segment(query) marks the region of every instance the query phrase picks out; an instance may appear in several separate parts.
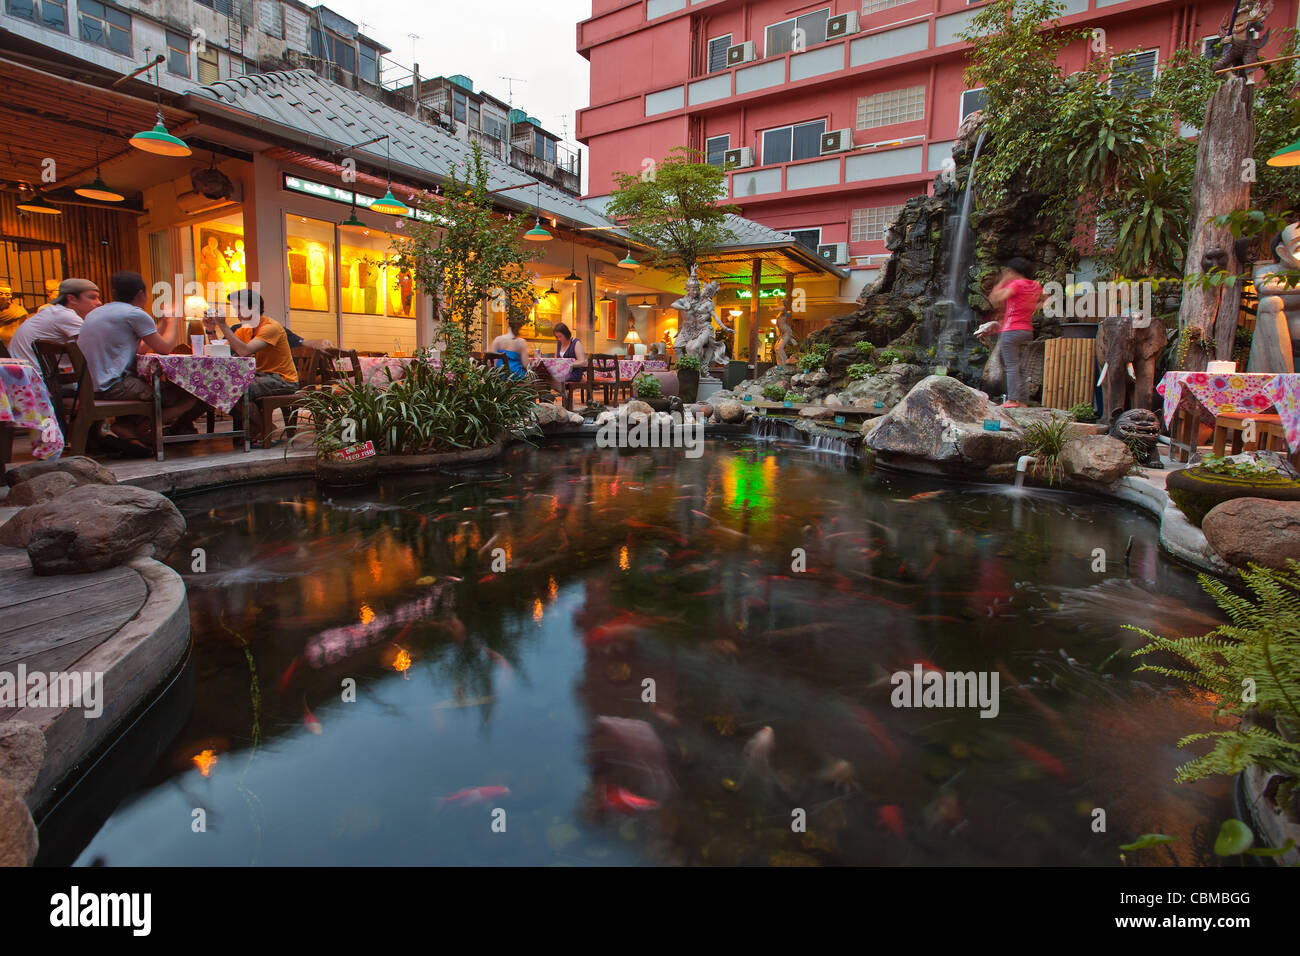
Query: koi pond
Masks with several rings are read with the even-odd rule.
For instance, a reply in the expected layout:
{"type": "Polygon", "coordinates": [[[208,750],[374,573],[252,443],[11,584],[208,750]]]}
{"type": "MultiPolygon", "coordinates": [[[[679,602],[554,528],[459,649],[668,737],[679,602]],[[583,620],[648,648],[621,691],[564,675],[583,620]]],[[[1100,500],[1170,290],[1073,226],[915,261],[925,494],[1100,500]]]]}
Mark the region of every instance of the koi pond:
{"type": "Polygon", "coordinates": [[[1127,653],[1146,642],[1125,623],[1171,635],[1207,632],[1220,619],[1191,572],[1159,554],[1155,521],[1121,504],[1076,494],[940,483],[861,469],[798,446],[749,440],[712,441],[697,460],[670,449],[616,453],[573,443],[515,448],[490,464],[387,479],[371,489],[332,493],[300,480],[238,487],[179,499],[189,529],[170,561],[187,583],[195,650],[179,677],[42,821],[42,863],[94,865],[971,865],[1119,865],[1120,846],[1145,833],[1168,833],[1177,842],[1128,854],[1128,865],[1214,864],[1213,837],[1233,806],[1227,781],[1174,784],[1178,737],[1209,726],[1210,699],[1135,668],[1127,653]],[[932,673],[978,675],[963,706],[939,706],[926,694],[894,707],[897,673],[920,686],[932,673]]]}

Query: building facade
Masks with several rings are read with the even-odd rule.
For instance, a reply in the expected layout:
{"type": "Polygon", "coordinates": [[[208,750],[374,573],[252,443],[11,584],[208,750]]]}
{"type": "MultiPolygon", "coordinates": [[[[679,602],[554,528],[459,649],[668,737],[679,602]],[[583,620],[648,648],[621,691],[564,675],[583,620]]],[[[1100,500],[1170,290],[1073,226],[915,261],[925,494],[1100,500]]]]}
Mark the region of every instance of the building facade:
{"type": "Polygon", "coordinates": [[[438,125],[464,140],[480,140],[493,155],[576,196],[581,187],[580,155],[523,110],[511,111],[505,103],[485,92],[474,93],[466,77],[421,79],[418,63],[408,68],[390,59],[391,48],[364,34],[358,25],[324,6],[289,0],[0,0],[0,46],[34,54],[46,53],[72,67],[79,61],[96,70],[126,75],[161,55],[165,60],[147,75],[164,90],[178,95],[220,80],[305,67],[323,78],[427,122],[438,125]],[[469,84],[469,95],[481,109],[471,110],[463,100],[466,90],[457,83],[469,84]]]}
{"type": "MultiPolygon", "coordinates": [[[[676,146],[688,146],[728,170],[728,194],[744,216],[795,236],[850,272],[839,302],[851,303],[886,258],[885,233],[904,201],[927,191],[948,160],[961,118],[982,107],[981,90],[967,88],[964,75],[969,44],[960,38],[982,5],[961,0],[825,0],[807,3],[768,0],[593,0],[591,17],[577,26],[577,50],[590,61],[590,106],[578,114],[577,139],[588,147],[589,196],[597,199],[612,188],[614,171],[636,171],[676,146]]],[[[1180,46],[1207,51],[1233,2],[1189,3],[1184,0],[1065,0],[1063,26],[1105,30],[1103,51],[1087,40],[1071,44],[1060,55],[1066,71],[1081,69],[1092,57],[1135,54],[1115,63],[1136,81],[1153,76],[1180,46]]],[[[1276,29],[1297,25],[1296,0],[1277,0],[1269,24],[1276,29]]]]}

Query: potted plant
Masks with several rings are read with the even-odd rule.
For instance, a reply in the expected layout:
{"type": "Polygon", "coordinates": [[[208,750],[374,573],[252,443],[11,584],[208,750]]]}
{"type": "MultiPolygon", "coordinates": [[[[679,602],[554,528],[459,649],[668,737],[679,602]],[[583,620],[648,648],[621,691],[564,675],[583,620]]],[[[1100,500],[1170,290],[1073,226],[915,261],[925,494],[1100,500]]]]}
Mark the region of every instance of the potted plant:
{"type": "Polygon", "coordinates": [[[671,401],[663,396],[661,384],[655,376],[647,372],[643,372],[633,378],[633,396],[646,403],[655,411],[667,411],[671,401]]]}
{"type": "Polygon", "coordinates": [[[703,365],[700,359],[691,355],[685,355],[676,363],[676,370],[678,381],[679,396],[684,403],[695,403],[697,399],[699,380],[703,365]]]}
{"type": "Polygon", "coordinates": [[[1200,462],[1170,473],[1166,481],[1166,489],[1171,499],[1193,524],[1200,527],[1204,518],[1217,504],[1234,498],[1247,497],[1284,501],[1300,501],[1300,481],[1293,480],[1262,460],[1242,460],[1206,454],[1200,462]]]}

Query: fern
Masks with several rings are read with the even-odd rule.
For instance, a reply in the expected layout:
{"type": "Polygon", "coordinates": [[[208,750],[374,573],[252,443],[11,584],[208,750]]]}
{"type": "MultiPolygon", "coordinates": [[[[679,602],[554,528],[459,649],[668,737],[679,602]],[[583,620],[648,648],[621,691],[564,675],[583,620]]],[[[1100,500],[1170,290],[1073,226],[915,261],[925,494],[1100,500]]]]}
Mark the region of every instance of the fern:
{"type": "Polygon", "coordinates": [[[1148,638],[1149,644],[1134,652],[1136,656],[1165,651],[1187,666],[1144,664],[1138,668],[1187,681],[1219,696],[1214,719],[1227,715],[1239,719],[1233,729],[1191,734],[1178,741],[1180,748],[1195,741],[1214,740],[1213,750],[1178,768],[1176,779],[1184,783],[1214,774],[1236,774],[1253,764],[1293,780],[1300,778],[1300,683],[1300,562],[1288,559],[1285,571],[1252,565],[1241,574],[1250,595],[1235,592],[1225,583],[1201,574],[1200,583],[1230,620],[1207,635],[1174,639],[1160,637],[1144,629],[1127,626],[1148,638]]]}

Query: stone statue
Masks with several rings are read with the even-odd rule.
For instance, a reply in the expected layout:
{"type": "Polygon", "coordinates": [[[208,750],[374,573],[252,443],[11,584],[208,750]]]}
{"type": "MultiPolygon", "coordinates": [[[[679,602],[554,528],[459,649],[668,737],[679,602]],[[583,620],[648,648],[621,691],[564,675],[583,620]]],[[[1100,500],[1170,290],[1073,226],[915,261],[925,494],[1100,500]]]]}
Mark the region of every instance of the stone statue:
{"type": "Polygon", "coordinates": [[[1124,412],[1118,416],[1112,428],[1112,434],[1124,442],[1129,448],[1138,464],[1155,468],[1163,468],[1157,450],[1157,443],[1160,432],[1160,420],[1153,411],[1143,408],[1136,408],[1124,412]]]}
{"type": "Polygon", "coordinates": [[[710,281],[702,289],[693,266],[686,283],[686,295],[672,303],[672,307],[680,311],[679,330],[673,344],[679,355],[690,355],[700,359],[706,370],[710,362],[721,362],[727,359],[726,345],[717,339],[714,328],[715,320],[727,332],[733,331],[716,318],[714,300],[720,285],[715,281],[710,281]]]}
{"type": "Polygon", "coordinates": [[[1300,221],[1287,226],[1277,238],[1274,250],[1278,260],[1276,264],[1256,266],[1255,285],[1258,297],[1257,319],[1252,339],[1248,372],[1294,373],[1295,369],[1293,343],[1300,334],[1300,221]]]}
{"type": "Polygon", "coordinates": [[[1103,402],[1102,422],[1112,422],[1127,408],[1151,409],[1154,403],[1155,370],[1158,359],[1168,344],[1168,332],[1163,322],[1151,316],[1141,317],[1123,315],[1106,317],[1100,321],[1095,347],[1097,364],[1104,369],[1101,385],[1103,402]],[[1133,381],[1131,403],[1128,392],[1130,377],[1133,381]]]}
{"type": "Polygon", "coordinates": [[[790,322],[792,316],[790,299],[786,298],[783,303],[783,308],[777,319],[777,326],[781,336],[776,348],[776,360],[778,366],[784,366],[787,361],[786,346],[797,347],[798,343],[793,334],[790,322]]]}
{"type": "Polygon", "coordinates": [[[1258,52],[1268,41],[1271,31],[1259,33],[1273,9],[1272,0],[1261,3],[1256,0],[1251,0],[1238,10],[1234,24],[1231,11],[1222,19],[1219,34],[1222,55],[1214,65],[1215,71],[1236,67],[1248,66],[1258,61],[1258,52]]]}

